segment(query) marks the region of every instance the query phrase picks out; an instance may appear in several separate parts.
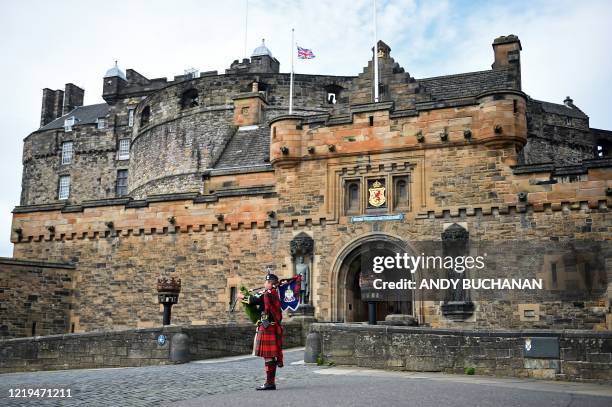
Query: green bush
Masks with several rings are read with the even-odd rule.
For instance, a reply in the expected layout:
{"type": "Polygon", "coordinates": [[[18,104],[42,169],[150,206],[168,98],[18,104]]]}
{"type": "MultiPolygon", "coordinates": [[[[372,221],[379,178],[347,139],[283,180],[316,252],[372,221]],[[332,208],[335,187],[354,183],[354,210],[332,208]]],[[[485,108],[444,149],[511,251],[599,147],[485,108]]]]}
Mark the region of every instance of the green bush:
{"type": "Polygon", "coordinates": [[[318,366],[334,366],[335,364],[335,362],[327,360],[322,353],[317,356],[317,358],[316,362],[318,366]]]}
{"type": "Polygon", "coordinates": [[[475,368],[473,367],[466,367],[464,370],[466,375],[474,375],[475,373],[475,368]]]}

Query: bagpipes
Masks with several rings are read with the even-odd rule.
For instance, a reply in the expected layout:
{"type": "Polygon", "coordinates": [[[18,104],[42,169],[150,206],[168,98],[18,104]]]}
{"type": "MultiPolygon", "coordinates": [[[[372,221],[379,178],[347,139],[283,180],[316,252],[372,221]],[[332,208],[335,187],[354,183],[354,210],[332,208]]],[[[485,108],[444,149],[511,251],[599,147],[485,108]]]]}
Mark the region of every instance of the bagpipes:
{"type": "MultiPolygon", "coordinates": [[[[282,312],[288,309],[295,311],[299,305],[300,301],[301,275],[298,275],[289,279],[281,279],[277,287],[280,299],[281,308],[282,312]]],[[[255,323],[259,320],[260,316],[257,306],[253,304],[243,304],[243,308],[248,318],[251,322],[255,323]]],[[[259,295],[263,294],[264,287],[261,287],[250,290],[243,286],[240,287],[240,291],[246,298],[250,295],[259,295]]],[[[230,312],[234,312],[238,299],[236,298],[233,303],[230,312]]]]}

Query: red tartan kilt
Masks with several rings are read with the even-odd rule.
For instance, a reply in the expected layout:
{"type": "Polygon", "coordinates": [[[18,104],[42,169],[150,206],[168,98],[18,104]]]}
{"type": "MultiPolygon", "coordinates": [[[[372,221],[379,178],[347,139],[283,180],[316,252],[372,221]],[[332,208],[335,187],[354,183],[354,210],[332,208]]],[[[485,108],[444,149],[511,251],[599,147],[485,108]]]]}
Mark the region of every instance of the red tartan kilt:
{"type": "Polygon", "coordinates": [[[265,329],[262,324],[258,326],[258,327],[254,344],[254,355],[266,358],[270,358],[279,357],[282,350],[280,345],[282,338],[278,338],[279,335],[282,335],[281,330],[277,325],[270,325],[265,329]]]}

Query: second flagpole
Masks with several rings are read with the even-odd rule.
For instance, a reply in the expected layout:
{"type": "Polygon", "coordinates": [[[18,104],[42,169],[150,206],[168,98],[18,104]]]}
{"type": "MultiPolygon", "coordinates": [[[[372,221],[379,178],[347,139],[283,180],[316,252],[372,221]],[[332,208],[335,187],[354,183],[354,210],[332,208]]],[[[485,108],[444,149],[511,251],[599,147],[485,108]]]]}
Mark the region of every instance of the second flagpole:
{"type": "Polygon", "coordinates": [[[289,114],[292,114],[293,110],[293,93],[294,71],[294,30],[292,27],[291,44],[291,72],[290,76],[289,105],[289,114]]]}

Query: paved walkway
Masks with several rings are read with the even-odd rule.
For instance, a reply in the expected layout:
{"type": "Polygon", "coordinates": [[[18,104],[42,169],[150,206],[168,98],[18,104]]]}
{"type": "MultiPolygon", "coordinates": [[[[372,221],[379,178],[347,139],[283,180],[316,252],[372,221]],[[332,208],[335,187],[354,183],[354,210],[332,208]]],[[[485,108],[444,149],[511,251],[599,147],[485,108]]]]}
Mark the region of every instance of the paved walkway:
{"type": "Polygon", "coordinates": [[[72,370],[5,374],[0,375],[0,405],[19,406],[211,406],[229,407],[243,405],[254,406],[407,406],[424,407],[463,406],[532,406],[595,407],[612,405],[612,387],[598,385],[427,373],[396,372],[362,369],[311,366],[302,364],[303,350],[297,349],[286,351],[286,366],[278,371],[278,390],[274,392],[256,392],[252,389],[262,381],[264,360],[250,356],[218,359],[174,365],[132,368],[72,370]],[[57,399],[27,398],[9,398],[9,388],[58,388],[71,389],[72,398],[57,399]]]}

